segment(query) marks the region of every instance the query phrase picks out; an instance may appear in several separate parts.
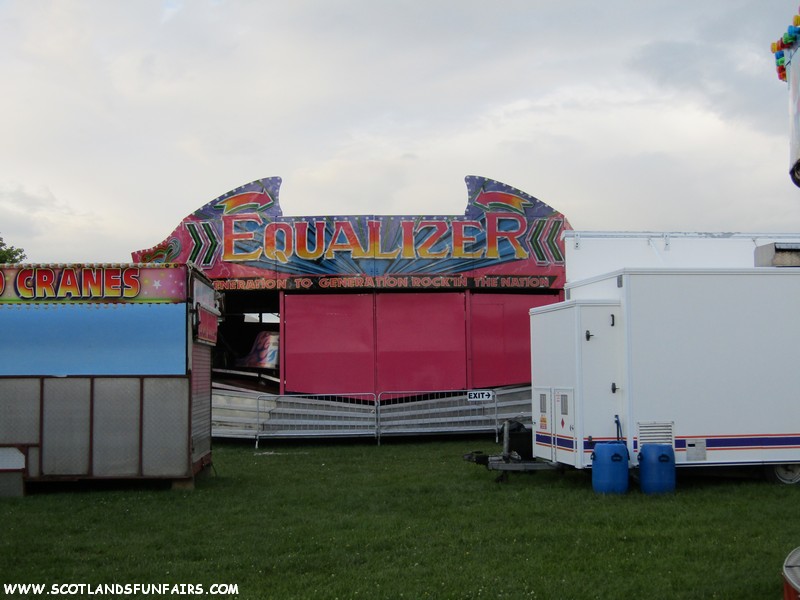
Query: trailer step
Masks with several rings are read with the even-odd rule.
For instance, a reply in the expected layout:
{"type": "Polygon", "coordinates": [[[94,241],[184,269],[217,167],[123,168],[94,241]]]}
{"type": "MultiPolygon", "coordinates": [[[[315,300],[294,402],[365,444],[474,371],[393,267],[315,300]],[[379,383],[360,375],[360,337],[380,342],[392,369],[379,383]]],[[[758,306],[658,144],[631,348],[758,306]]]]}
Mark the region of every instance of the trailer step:
{"type": "Polygon", "coordinates": [[[561,467],[556,463],[546,461],[521,459],[515,451],[507,454],[487,455],[480,451],[474,451],[463,456],[464,460],[485,466],[490,470],[512,472],[529,472],[547,470],[555,470],[561,467]]]}

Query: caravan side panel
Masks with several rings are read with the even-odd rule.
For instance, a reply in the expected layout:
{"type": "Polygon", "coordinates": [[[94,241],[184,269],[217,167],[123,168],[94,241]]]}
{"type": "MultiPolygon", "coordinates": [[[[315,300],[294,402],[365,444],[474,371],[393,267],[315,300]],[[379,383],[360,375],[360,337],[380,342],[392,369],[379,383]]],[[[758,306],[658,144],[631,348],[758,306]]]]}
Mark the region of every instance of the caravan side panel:
{"type": "Polygon", "coordinates": [[[800,273],[773,269],[742,272],[696,272],[628,273],[626,279],[630,333],[628,352],[633,419],[639,445],[650,426],[660,427],[665,436],[671,426],[678,464],[723,464],[800,462],[800,405],[795,397],[800,386],[800,372],[797,368],[796,343],[800,336],[797,301],[800,296],[800,273]]]}

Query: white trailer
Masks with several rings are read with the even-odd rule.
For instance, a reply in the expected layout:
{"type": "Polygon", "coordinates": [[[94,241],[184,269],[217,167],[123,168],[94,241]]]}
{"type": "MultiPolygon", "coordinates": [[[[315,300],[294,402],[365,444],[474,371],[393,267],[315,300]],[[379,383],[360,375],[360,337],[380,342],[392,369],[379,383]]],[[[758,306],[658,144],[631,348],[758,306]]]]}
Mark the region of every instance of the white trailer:
{"type": "Polygon", "coordinates": [[[800,482],[800,376],[796,350],[800,334],[798,303],[800,296],[800,269],[751,268],[747,269],[625,269],[567,285],[567,301],[530,310],[534,433],[534,457],[581,469],[591,467],[594,444],[619,439],[626,442],[631,467],[637,467],[637,454],[644,443],[667,443],[674,447],[676,466],[766,465],[779,482],[800,482]]]}
{"type": "Polygon", "coordinates": [[[668,232],[634,232],[565,230],[562,235],[564,241],[566,273],[567,282],[575,282],[624,268],[748,268],[754,266],[754,251],[772,243],[785,244],[800,243],[800,235],[784,233],[668,232]]]}

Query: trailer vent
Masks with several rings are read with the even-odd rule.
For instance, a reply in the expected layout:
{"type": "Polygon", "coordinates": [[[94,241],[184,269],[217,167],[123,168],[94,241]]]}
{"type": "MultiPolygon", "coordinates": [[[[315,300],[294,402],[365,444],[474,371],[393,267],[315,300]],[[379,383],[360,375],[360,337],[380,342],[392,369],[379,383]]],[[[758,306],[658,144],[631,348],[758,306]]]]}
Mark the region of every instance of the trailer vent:
{"type": "Polygon", "coordinates": [[[643,444],[651,443],[668,444],[674,446],[674,422],[658,422],[653,421],[649,422],[638,422],[638,442],[640,448],[643,444]]]}

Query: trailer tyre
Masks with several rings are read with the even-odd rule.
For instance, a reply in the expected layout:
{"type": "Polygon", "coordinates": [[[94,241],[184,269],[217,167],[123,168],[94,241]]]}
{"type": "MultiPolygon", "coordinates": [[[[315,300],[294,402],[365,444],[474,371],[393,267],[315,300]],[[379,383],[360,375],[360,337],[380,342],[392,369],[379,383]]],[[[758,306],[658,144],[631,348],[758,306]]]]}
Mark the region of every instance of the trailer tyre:
{"type": "Polygon", "coordinates": [[[767,467],[766,471],[768,479],[776,483],[788,485],[794,485],[800,483],[800,464],[781,464],[767,467]]]}

